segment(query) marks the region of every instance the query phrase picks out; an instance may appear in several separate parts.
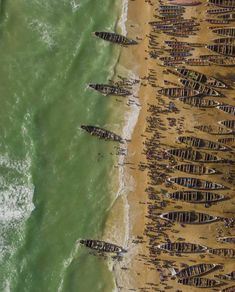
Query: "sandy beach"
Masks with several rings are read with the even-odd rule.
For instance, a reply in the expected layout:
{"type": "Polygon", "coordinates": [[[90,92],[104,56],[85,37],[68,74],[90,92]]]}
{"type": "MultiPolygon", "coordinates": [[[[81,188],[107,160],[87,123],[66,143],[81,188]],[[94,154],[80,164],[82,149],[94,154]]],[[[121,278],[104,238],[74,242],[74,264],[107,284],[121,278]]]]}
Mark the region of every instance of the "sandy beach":
{"type": "MultiPolygon", "coordinates": [[[[235,205],[234,192],[234,164],[228,163],[207,163],[206,167],[215,169],[217,174],[209,175],[194,175],[175,170],[174,165],[188,162],[163,155],[167,149],[186,147],[178,141],[178,136],[192,136],[216,142],[220,138],[228,137],[221,135],[214,135],[200,131],[196,127],[203,125],[218,126],[218,121],[233,119],[232,115],[225,113],[217,108],[199,108],[183,103],[178,99],[174,99],[158,94],[160,88],[181,86],[179,77],[166,71],[169,67],[163,66],[159,58],[151,58],[149,54],[151,50],[150,35],[154,35],[159,56],[167,56],[166,49],[169,49],[163,41],[177,39],[161,32],[153,32],[149,21],[157,21],[156,17],[160,3],[156,1],[146,1],[137,0],[128,2],[128,19],[126,23],[128,37],[139,40],[139,45],[122,49],[120,61],[128,70],[133,70],[141,81],[138,96],[141,107],[138,119],[131,141],[128,145],[128,152],[125,162],[125,169],[127,176],[125,183],[126,189],[123,195],[118,198],[107,220],[105,238],[126,246],[128,251],[121,261],[114,264],[117,286],[119,291],[199,291],[199,288],[180,284],[172,275],[172,268],[180,269],[184,267],[201,263],[211,263],[223,265],[221,269],[209,274],[208,278],[213,279],[215,274],[225,274],[235,270],[234,258],[227,258],[206,253],[200,254],[177,254],[164,252],[154,249],[157,245],[167,242],[187,242],[199,244],[211,248],[233,248],[235,244],[222,244],[217,241],[217,237],[235,235],[234,226],[226,227],[223,220],[211,224],[193,225],[170,223],[159,218],[160,214],[172,211],[194,211],[208,214],[222,218],[233,218],[235,205]],[[166,183],[169,177],[194,177],[204,180],[211,181],[224,185],[227,189],[216,192],[229,196],[229,200],[223,201],[208,207],[203,204],[193,204],[169,199],[165,194],[188,189],[178,185],[166,183]],[[172,102],[175,110],[169,110],[172,102]],[[156,165],[156,170],[150,169],[150,161],[153,169],[156,165]],[[117,229],[121,235],[117,239],[117,229]]],[[[208,4],[205,2],[199,6],[187,7],[183,18],[194,18],[200,25],[199,31],[188,38],[177,38],[178,41],[202,44],[194,49],[192,58],[197,58],[201,55],[212,54],[205,46],[217,37],[208,27],[217,27],[205,21],[208,4]]],[[[186,68],[200,72],[223,81],[228,85],[228,89],[221,89],[222,97],[204,97],[225,104],[234,105],[234,97],[233,81],[234,67],[208,66],[188,66],[184,64],[186,68]]],[[[234,160],[234,152],[230,151],[213,151],[213,154],[218,156],[227,161],[234,160]]],[[[225,285],[218,288],[207,288],[203,291],[219,291],[232,285],[232,281],[225,281],[225,285]]]]}

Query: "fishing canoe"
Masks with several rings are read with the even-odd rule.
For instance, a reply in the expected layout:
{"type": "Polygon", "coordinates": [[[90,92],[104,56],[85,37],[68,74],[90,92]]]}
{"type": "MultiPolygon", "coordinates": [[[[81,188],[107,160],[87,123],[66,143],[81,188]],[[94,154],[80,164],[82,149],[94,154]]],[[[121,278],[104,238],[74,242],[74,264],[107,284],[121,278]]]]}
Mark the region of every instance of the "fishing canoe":
{"type": "Polygon", "coordinates": [[[229,105],[220,105],[218,106],[217,107],[217,108],[224,112],[229,114],[231,115],[235,115],[235,106],[229,105]]]}
{"type": "Polygon", "coordinates": [[[187,98],[179,98],[179,102],[180,101],[188,105],[199,108],[214,108],[220,104],[219,102],[212,100],[208,99],[204,99],[196,97],[189,97],[187,98]]]}
{"type": "Polygon", "coordinates": [[[229,44],[211,44],[213,45],[208,45],[205,47],[212,51],[225,56],[235,57],[235,45],[229,44]]]}
{"type": "Polygon", "coordinates": [[[186,285],[198,288],[210,288],[217,287],[222,285],[222,282],[217,280],[205,278],[196,277],[194,278],[189,278],[177,280],[179,281],[177,282],[183,285],[186,285]]]}
{"type": "Polygon", "coordinates": [[[178,87],[174,87],[176,88],[164,88],[158,91],[159,94],[166,96],[175,98],[184,97],[188,97],[197,96],[199,95],[199,91],[193,90],[193,89],[178,87]]]}
{"type": "Polygon", "coordinates": [[[235,249],[219,248],[214,249],[211,248],[207,249],[207,251],[210,255],[211,254],[227,258],[234,258],[235,256],[235,249]]]}
{"type": "Polygon", "coordinates": [[[194,189],[203,190],[222,190],[226,188],[226,187],[221,184],[213,182],[200,179],[192,177],[172,177],[167,179],[169,182],[174,183],[181,186],[194,189]]]}
{"type": "Polygon", "coordinates": [[[214,126],[206,125],[202,125],[198,126],[194,126],[194,128],[205,133],[207,133],[211,135],[228,135],[233,134],[233,130],[231,129],[230,129],[223,127],[214,126]]]}
{"type": "Polygon", "coordinates": [[[208,0],[208,2],[217,6],[221,7],[230,8],[234,8],[235,6],[235,1],[233,0],[208,0]]]}
{"type": "Polygon", "coordinates": [[[221,95],[221,93],[214,89],[208,86],[207,86],[195,81],[186,79],[181,79],[179,80],[186,88],[190,88],[199,91],[201,94],[209,96],[217,96],[217,97],[221,95]]]}
{"type": "Polygon", "coordinates": [[[119,254],[125,252],[126,252],[126,250],[119,246],[114,244],[99,240],[87,239],[83,240],[78,241],[83,245],[89,248],[100,252],[115,253],[119,254]]]}
{"type": "Polygon", "coordinates": [[[95,36],[104,40],[110,42],[118,44],[125,46],[134,45],[138,44],[137,41],[130,39],[129,39],[124,36],[115,33],[109,32],[100,31],[102,32],[95,31],[94,34],[95,36]]]}
{"type": "Polygon", "coordinates": [[[173,169],[177,170],[181,172],[190,173],[188,174],[203,175],[207,175],[214,174],[216,173],[215,169],[209,168],[206,167],[201,165],[195,164],[181,164],[173,167],[173,169]]]}
{"type": "Polygon", "coordinates": [[[188,146],[198,148],[211,150],[218,151],[225,151],[230,150],[230,149],[224,146],[219,143],[208,140],[195,137],[191,136],[180,136],[179,138],[178,136],[178,141],[187,145],[188,146]]]}
{"type": "Polygon", "coordinates": [[[112,132],[99,127],[88,125],[81,125],[81,129],[85,130],[85,131],[94,136],[96,136],[101,139],[118,142],[123,143],[124,141],[121,137],[116,134],[112,132]]]}
{"type": "Polygon", "coordinates": [[[179,279],[183,279],[192,278],[208,274],[221,267],[221,265],[214,264],[210,264],[202,263],[203,264],[198,264],[187,267],[173,274],[175,276],[179,279]]]}
{"type": "Polygon", "coordinates": [[[157,245],[157,248],[164,251],[171,252],[179,254],[188,254],[203,253],[206,251],[207,247],[197,244],[185,242],[168,242],[166,243],[165,243],[157,245]]]}
{"type": "Polygon", "coordinates": [[[88,86],[93,89],[97,91],[106,96],[109,95],[123,96],[127,96],[131,95],[131,92],[123,88],[116,86],[105,84],[89,84],[88,86]]]}

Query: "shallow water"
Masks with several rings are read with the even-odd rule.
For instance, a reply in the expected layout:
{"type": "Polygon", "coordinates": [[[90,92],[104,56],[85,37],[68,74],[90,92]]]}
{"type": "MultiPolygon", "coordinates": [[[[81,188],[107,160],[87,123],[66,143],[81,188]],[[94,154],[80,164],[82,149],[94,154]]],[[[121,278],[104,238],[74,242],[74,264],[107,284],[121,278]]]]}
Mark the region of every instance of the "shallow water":
{"type": "Polygon", "coordinates": [[[120,11],[120,3],[106,0],[100,1],[84,0],[80,1],[46,0],[20,0],[16,1],[2,0],[0,20],[0,51],[1,59],[0,74],[1,78],[0,89],[1,102],[0,113],[0,133],[1,137],[0,160],[1,185],[0,202],[0,291],[111,291],[113,287],[113,279],[104,260],[88,253],[86,249],[79,247],[75,242],[80,238],[101,238],[106,216],[115,193],[109,183],[115,176],[117,172],[114,168],[115,152],[114,144],[95,139],[80,130],[80,124],[94,124],[102,126],[121,134],[121,118],[117,119],[117,113],[113,115],[114,106],[111,99],[102,96],[86,88],[88,82],[105,82],[113,76],[113,69],[118,57],[119,49],[93,37],[91,33],[95,30],[114,30],[120,11]]]}

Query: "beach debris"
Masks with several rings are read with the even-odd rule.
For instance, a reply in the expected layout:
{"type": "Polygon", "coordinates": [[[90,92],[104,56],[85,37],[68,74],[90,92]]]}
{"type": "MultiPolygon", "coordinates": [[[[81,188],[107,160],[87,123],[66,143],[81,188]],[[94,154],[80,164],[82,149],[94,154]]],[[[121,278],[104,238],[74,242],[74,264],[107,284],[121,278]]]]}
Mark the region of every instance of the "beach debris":
{"type": "Polygon", "coordinates": [[[127,252],[125,249],[115,244],[106,242],[105,241],[89,239],[81,239],[83,240],[79,240],[79,243],[91,249],[101,252],[111,253],[115,253],[119,255],[123,253],[127,252]]]}
{"type": "Polygon", "coordinates": [[[107,140],[114,141],[122,143],[125,141],[121,137],[116,134],[112,132],[96,126],[86,125],[81,125],[81,129],[85,130],[86,131],[90,134],[94,136],[96,136],[101,139],[107,140]]]}
{"type": "Polygon", "coordinates": [[[171,211],[173,212],[169,212],[161,214],[159,217],[166,220],[183,224],[207,224],[215,222],[222,219],[218,218],[220,217],[213,216],[205,213],[201,213],[192,211],[171,211]]]}
{"type": "Polygon", "coordinates": [[[94,32],[94,35],[106,41],[118,44],[125,46],[133,45],[137,45],[138,44],[137,41],[130,39],[122,35],[121,35],[111,32],[100,31],[102,32],[95,31],[97,32],[94,32]]]}

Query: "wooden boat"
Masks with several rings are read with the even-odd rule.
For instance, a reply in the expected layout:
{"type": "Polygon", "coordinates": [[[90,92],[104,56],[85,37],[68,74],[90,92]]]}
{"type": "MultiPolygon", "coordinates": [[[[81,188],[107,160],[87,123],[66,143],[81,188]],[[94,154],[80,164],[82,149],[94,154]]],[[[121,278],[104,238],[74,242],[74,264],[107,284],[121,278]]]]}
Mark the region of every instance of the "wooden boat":
{"type": "Polygon", "coordinates": [[[235,106],[229,105],[221,105],[217,106],[217,108],[226,113],[233,115],[235,115],[235,106]]]}
{"type": "Polygon", "coordinates": [[[201,165],[195,164],[182,164],[172,167],[176,170],[187,173],[198,175],[207,175],[214,174],[216,173],[215,169],[209,168],[206,167],[201,165]]]}
{"type": "Polygon", "coordinates": [[[217,240],[222,243],[230,243],[228,244],[232,243],[230,244],[235,244],[235,236],[228,236],[224,237],[219,237],[217,240]]]}
{"type": "Polygon", "coordinates": [[[235,271],[233,271],[229,273],[224,275],[216,275],[214,276],[220,279],[225,280],[235,281],[235,271]]]}
{"type": "Polygon", "coordinates": [[[235,8],[214,8],[216,9],[211,9],[207,10],[207,13],[210,14],[220,14],[227,13],[235,11],[235,8]]]}
{"type": "Polygon", "coordinates": [[[199,126],[195,126],[194,128],[205,133],[207,133],[211,135],[228,135],[233,133],[233,130],[231,129],[226,128],[222,127],[213,126],[207,125],[201,125],[199,126]]]}
{"type": "Polygon", "coordinates": [[[185,0],[175,0],[171,1],[171,4],[176,4],[180,6],[197,6],[201,4],[203,2],[199,1],[185,0]]]}
{"type": "Polygon", "coordinates": [[[179,279],[184,279],[196,277],[211,273],[212,272],[222,266],[215,264],[211,264],[201,263],[203,264],[198,264],[190,266],[180,270],[180,271],[173,273],[173,275],[177,277],[179,279]]]}
{"type": "Polygon", "coordinates": [[[214,249],[210,248],[206,250],[208,251],[207,252],[211,254],[223,257],[232,258],[234,258],[235,256],[235,249],[220,248],[214,249]]]}
{"type": "Polygon", "coordinates": [[[225,37],[227,38],[222,38],[214,39],[213,42],[217,44],[235,44],[235,38],[231,37],[225,37]]]}
{"type": "Polygon", "coordinates": [[[170,54],[171,56],[176,57],[185,57],[192,56],[192,53],[188,52],[189,51],[185,52],[187,51],[183,52],[175,51],[174,53],[173,50],[170,54]]]}
{"type": "Polygon", "coordinates": [[[210,1],[208,2],[217,6],[223,7],[234,8],[235,6],[235,1],[233,0],[207,0],[210,1]]]}
{"type": "Polygon", "coordinates": [[[182,76],[187,79],[190,79],[200,83],[206,84],[206,85],[219,88],[227,88],[226,84],[220,81],[213,77],[211,77],[199,72],[185,68],[176,68],[176,71],[182,76]]]}
{"type": "Polygon", "coordinates": [[[126,252],[126,250],[119,246],[114,244],[103,241],[97,240],[88,239],[84,240],[80,240],[79,242],[83,245],[91,249],[96,250],[100,252],[115,253],[119,254],[125,252],[126,252]]]}
{"type": "Polygon", "coordinates": [[[215,142],[208,140],[195,137],[187,136],[180,136],[178,139],[179,142],[186,144],[186,145],[191,147],[200,148],[217,151],[225,151],[230,149],[226,147],[216,142],[215,142]]]}
{"type": "Polygon", "coordinates": [[[195,212],[193,211],[173,211],[171,212],[164,213],[159,216],[160,218],[168,221],[175,222],[182,224],[207,224],[215,222],[221,219],[215,216],[212,216],[208,214],[195,212]]]}
{"type": "Polygon", "coordinates": [[[226,20],[230,20],[234,21],[235,19],[235,13],[231,13],[227,14],[223,14],[218,16],[218,18],[221,18],[226,20]]]}
{"type": "Polygon", "coordinates": [[[221,94],[216,90],[212,88],[202,84],[195,81],[184,79],[180,79],[181,85],[182,83],[185,87],[193,89],[199,91],[201,94],[209,96],[220,96],[221,94]]]}
{"type": "Polygon", "coordinates": [[[134,45],[138,44],[135,40],[129,39],[124,36],[115,33],[109,32],[96,32],[98,31],[94,32],[94,35],[106,41],[118,44],[125,46],[134,45]]]}
{"type": "Polygon", "coordinates": [[[235,45],[225,44],[214,44],[212,45],[208,45],[205,47],[212,51],[222,55],[233,57],[235,57],[235,45]]]}
{"type": "Polygon", "coordinates": [[[205,278],[195,277],[193,278],[180,279],[179,278],[178,283],[185,285],[192,286],[198,288],[211,288],[216,287],[222,285],[222,282],[217,280],[205,278]]]}
{"type": "Polygon", "coordinates": [[[189,97],[187,98],[179,98],[180,101],[191,106],[201,108],[214,108],[220,104],[219,102],[212,100],[205,99],[194,97],[189,97]]]}
{"type": "Polygon", "coordinates": [[[116,86],[105,84],[89,84],[88,86],[93,89],[103,94],[104,95],[110,95],[123,96],[127,96],[131,95],[131,92],[123,88],[116,86]]]}
{"type": "Polygon", "coordinates": [[[235,66],[235,58],[226,56],[216,55],[202,55],[201,58],[208,62],[212,65],[224,66],[227,67],[231,66],[235,66]]]}
{"type": "Polygon", "coordinates": [[[221,28],[216,28],[212,30],[215,33],[220,35],[225,36],[235,37],[235,27],[225,27],[221,28]]]}
{"type": "Polygon", "coordinates": [[[193,191],[176,191],[178,192],[169,193],[165,196],[167,197],[174,200],[186,202],[191,203],[197,203],[201,204],[210,203],[208,204],[214,203],[228,199],[228,197],[224,196],[224,195],[211,192],[193,191]]]}
{"type": "Polygon", "coordinates": [[[205,190],[221,190],[226,188],[226,187],[220,184],[213,182],[200,179],[196,178],[188,177],[172,177],[168,179],[169,182],[177,184],[181,186],[194,189],[205,190]]]}
{"type": "Polygon", "coordinates": [[[197,244],[185,242],[166,242],[168,243],[159,244],[157,247],[158,249],[179,254],[190,254],[199,253],[203,253],[206,251],[207,247],[197,244]]]}
{"type": "Polygon", "coordinates": [[[181,7],[177,5],[160,5],[159,7],[159,11],[163,11],[167,10],[171,11],[169,10],[174,10],[185,11],[185,8],[181,7]]]}
{"type": "Polygon", "coordinates": [[[235,120],[225,120],[221,121],[218,123],[226,127],[227,128],[234,130],[235,130],[235,120]]]}
{"type": "Polygon", "coordinates": [[[165,96],[177,98],[182,97],[198,96],[199,94],[199,92],[195,90],[187,88],[177,87],[173,88],[164,88],[158,91],[158,93],[165,96]]]}
{"type": "Polygon", "coordinates": [[[211,65],[210,62],[209,62],[206,60],[199,58],[191,58],[186,60],[185,59],[184,64],[185,64],[189,66],[209,66],[211,65]]]}
{"type": "Polygon", "coordinates": [[[226,137],[228,138],[224,138],[218,139],[218,142],[231,146],[234,146],[235,144],[235,137],[226,137]]]}
{"type": "Polygon", "coordinates": [[[95,126],[87,125],[81,125],[81,128],[86,131],[90,134],[94,136],[96,136],[101,139],[107,140],[114,141],[118,142],[123,143],[124,141],[121,137],[112,132],[95,126]]]}
{"type": "Polygon", "coordinates": [[[173,156],[175,156],[181,159],[191,161],[200,162],[204,162],[204,163],[208,162],[212,163],[213,162],[221,162],[222,160],[222,159],[216,156],[209,153],[193,150],[190,148],[175,148],[177,149],[172,149],[166,150],[167,153],[173,156]]]}
{"type": "Polygon", "coordinates": [[[219,291],[222,292],[235,292],[235,285],[233,286],[232,286],[225,288],[219,291]]]}
{"type": "Polygon", "coordinates": [[[227,20],[223,19],[207,19],[205,20],[211,24],[223,25],[231,23],[227,20]]]}

